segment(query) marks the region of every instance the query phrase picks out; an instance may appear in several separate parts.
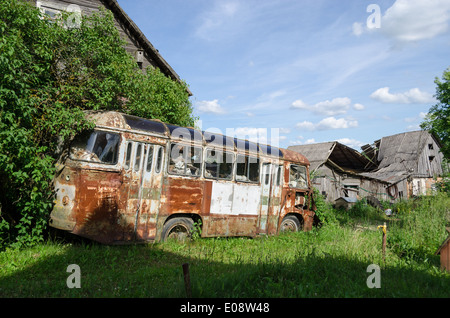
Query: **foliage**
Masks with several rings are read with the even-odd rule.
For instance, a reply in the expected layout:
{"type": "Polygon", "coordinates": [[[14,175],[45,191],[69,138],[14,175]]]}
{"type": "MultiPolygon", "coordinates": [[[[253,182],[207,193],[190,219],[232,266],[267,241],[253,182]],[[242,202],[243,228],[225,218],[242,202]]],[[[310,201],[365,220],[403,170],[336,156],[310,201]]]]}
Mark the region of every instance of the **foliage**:
{"type": "Polygon", "coordinates": [[[421,125],[422,128],[428,130],[438,136],[442,142],[442,146],[441,150],[446,158],[450,158],[450,68],[443,72],[442,81],[437,78],[435,79],[436,89],[436,94],[435,96],[439,103],[431,107],[424,121],[421,125]]]}
{"type": "MultiPolygon", "coordinates": [[[[438,196],[403,202],[394,208],[396,215],[388,224],[386,256],[384,262],[381,253],[381,231],[370,227],[355,227],[351,224],[329,222],[308,232],[287,233],[277,236],[260,236],[253,238],[205,238],[181,242],[172,241],[145,245],[117,246],[103,246],[95,243],[50,241],[20,250],[10,249],[0,253],[0,295],[7,297],[143,297],[148,298],[185,297],[182,264],[189,263],[193,297],[245,298],[354,297],[439,297],[448,298],[450,285],[450,274],[439,269],[439,256],[433,255],[441,241],[441,230],[430,225],[441,223],[441,215],[435,211],[448,210],[449,196],[438,196]],[[78,264],[81,269],[81,289],[69,289],[65,283],[69,275],[65,270],[69,264],[78,264]],[[370,273],[366,270],[372,263],[381,267],[381,288],[369,288],[366,283],[370,273]],[[430,207],[434,212],[427,214],[429,226],[419,226],[420,218],[408,219],[417,209],[417,217],[430,207]],[[421,257],[411,257],[411,249],[400,252],[403,247],[419,247],[428,240],[433,243],[421,250],[421,257]],[[413,237],[424,237],[418,242],[411,241],[413,237]],[[413,229],[414,235],[408,235],[413,229]]],[[[332,209],[329,213],[341,213],[332,209]]]]}
{"type": "Polygon", "coordinates": [[[336,222],[336,220],[331,204],[326,202],[326,201],[322,194],[320,194],[319,190],[315,188],[313,188],[313,198],[316,209],[315,212],[318,219],[321,224],[327,224],[331,223],[336,222]]]}
{"type": "Polygon", "coordinates": [[[52,180],[55,170],[54,166],[60,152],[79,131],[94,127],[85,119],[83,110],[115,110],[148,118],[157,118],[163,121],[184,126],[193,126],[192,107],[185,84],[176,82],[163,75],[159,70],[151,68],[144,72],[139,70],[132,56],[125,51],[124,44],[114,24],[112,13],[103,11],[90,17],[84,17],[80,26],[69,28],[60,22],[71,18],[65,14],[60,21],[43,20],[39,11],[25,1],[13,0],[0,0],[0,119],[0,247],[13,242],[17,247],[42,241],[46,232],[49,213],[53,204],[52,189],[52,180]]]}
{"type": "Polygon", "coordinates": [[[443,241],[447,236],[445,229],[446,224],[450,222],[450,198],[448,194],[444,192],[439,192],[434,196],[425,196],[416,198],[412,200],[403,201],[395,205],[393,210],[400,222],[392,222],[387,241],[389,245],[396,254],[407,259],[415,259],[421,261],[428,261],[443,241]]]}

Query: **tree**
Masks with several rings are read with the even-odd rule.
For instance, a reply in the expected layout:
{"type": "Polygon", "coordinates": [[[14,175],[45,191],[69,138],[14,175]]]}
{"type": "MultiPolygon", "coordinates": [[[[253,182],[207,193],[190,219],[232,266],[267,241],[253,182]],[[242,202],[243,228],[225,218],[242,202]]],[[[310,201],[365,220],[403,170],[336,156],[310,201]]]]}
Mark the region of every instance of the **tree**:
{"type": "Polygon", "coordinates": [[[421,128],[429,131],[439,137],[442,143],[442,147],[441,150],[445,158],[450,158],[450,68],[443,72],[442,81],[436,77],[435,81],[437,87],[435,96],[439,102],[435,105],[431,107],[424,121],[421,125],[421,128]]]}
{"type": "Polygon", "coordinates": [[[145,72],[139,70],[133,58],[124,48],[124,43],[114,25],[114,20],[111,12],[103,11],[90,17],[83,17],[83,23],[76,28],[66,28],[62,22],[69,16],[65,14],[59,22],[43,19],[38,9],[24,1],[16,0],[0,0],[0,79],[0,247],[7,245],[29,245],[43,240],[46,232],[49,216],[53,203],[53,189],[52,185],[59,144],[67,145],[75,135],[85,129],[93,128],[93,124],[85,119],[83,110],[113,110],[148,118],[157,118],[163,121],[184,126],[193,126],[195,121],[185,83],[178,83],[164,76],[158,69],[150,68],[145,72]]]}

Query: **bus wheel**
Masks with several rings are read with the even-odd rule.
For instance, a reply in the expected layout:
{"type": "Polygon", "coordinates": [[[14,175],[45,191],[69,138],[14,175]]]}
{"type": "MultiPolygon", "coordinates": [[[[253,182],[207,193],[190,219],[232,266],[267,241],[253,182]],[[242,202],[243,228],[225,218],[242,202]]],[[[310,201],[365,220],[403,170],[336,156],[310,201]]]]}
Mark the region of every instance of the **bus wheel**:
{"type": "Polygon", "coordinates": [[[168,220],[163,228],[161,237],[162,241],[167,241],[165,240],[172,239],[178,241],[184,241],[190,239],[193,228],[193,220],[189,218],[183,217],[178,217],[168,220]]]}
{"type": "Polygon", "coordinates": [[[287,215],[289,216],[284,217],[281,223],[280,228],[280,232],[297,232],[301,229],[301,225],[297,217],[292,215],[287,215]]]}

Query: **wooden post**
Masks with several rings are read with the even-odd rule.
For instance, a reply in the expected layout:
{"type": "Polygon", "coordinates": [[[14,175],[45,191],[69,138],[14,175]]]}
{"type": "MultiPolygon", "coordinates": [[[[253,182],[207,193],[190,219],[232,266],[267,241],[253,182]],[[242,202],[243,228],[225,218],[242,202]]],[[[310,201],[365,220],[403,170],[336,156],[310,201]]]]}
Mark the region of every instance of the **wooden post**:
{"type": "Polygon", "coordinates": [[[383,231],[382,246],[382,250],[383,262],[385,262],[385,258],[386,242],[386,222],[384,222],[383,231]]]}
{"type": "Polygon", "coordinates": [[[189,269],[189,265],[188,263],[184,263],[182,266],[183,270],[184,279],[186,294],[187,297],[190,298],[192,297],[191,292],[190,276],[189,269]]]}
{"type": "Polygon", "coordinates": [[[379,225],[377,229],[380,228],[382,228],[383,233],[382,238],[382,252],[383,262],[385,262],[385,258],[386,242],[386,223],[385,221],[383,226],[379,225]]]}

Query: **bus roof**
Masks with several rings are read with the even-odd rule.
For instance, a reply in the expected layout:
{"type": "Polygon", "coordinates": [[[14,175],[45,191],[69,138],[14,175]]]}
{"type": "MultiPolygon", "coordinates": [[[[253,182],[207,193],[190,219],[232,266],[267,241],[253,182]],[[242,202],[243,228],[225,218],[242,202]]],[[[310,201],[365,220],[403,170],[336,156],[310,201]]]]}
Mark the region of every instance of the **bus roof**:
{"type": "Polygon", "coordinates": [[[306,157],[297,152],[264,144],[257,143],[247,140],[235,138],[207,131],[202,131],[188,127],[184,127],[168,124],[156,119],[147,119],[112,111],[86,111],[87,118],[95,121],[97,126],[102,127],[142,131],[150,134],[173,139],[180,139],[189,142],[200,143],[204,145],[219,146],[233,150],[235,149],[257,154],[262,154],[268,156],[282,158],[286,160],[300,163],[306,165],[310,164],[306,157]]]}

